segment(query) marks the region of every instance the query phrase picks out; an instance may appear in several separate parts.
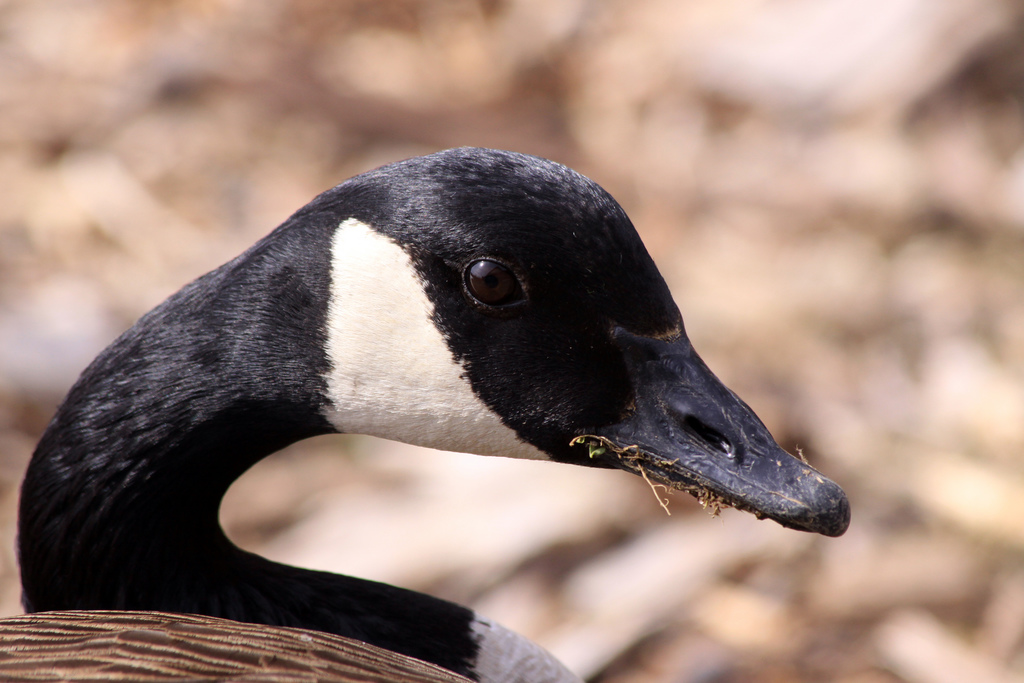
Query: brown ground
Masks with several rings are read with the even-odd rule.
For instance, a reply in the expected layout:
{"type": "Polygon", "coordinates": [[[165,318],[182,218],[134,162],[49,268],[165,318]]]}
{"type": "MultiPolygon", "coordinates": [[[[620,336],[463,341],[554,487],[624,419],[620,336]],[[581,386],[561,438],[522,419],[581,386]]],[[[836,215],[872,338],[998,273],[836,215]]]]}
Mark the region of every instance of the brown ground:
{"type": "Polygon", "coordinates": [[[384,162],[460,144],[494,146],[539,154],[570,164],[603,184],[625,205],[674,290],[692,339],[714,370],[758,411],[783,445],[803,452],[850,493],[855,521],[840,540],[811,537],[731,513],[712,520],[685,496],[675,495],[667,518],[642,480],[619,473],[431,453],[356,437],[316,440],[263,462],[233,488],[222,517],[236,540],[274,558],[386,580],[459,600],[536,639],[588,678],[608,683],[1024,681],[1024,5],[996,0],[362,0],[308,2],[217,0],[5,0],[0,12],[0,615],[19,612],[13,533],[17,485],[36,438],[78,371],[118,332],[189,279],[233,256],[323,189],[384,162]]]}

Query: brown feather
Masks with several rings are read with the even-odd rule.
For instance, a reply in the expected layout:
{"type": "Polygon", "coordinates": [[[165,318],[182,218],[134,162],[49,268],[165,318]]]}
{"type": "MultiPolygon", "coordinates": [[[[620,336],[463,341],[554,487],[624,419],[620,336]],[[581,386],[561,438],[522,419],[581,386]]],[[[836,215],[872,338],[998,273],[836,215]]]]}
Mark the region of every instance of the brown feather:
{"type": "Polygon", "coordinates": [[[0,619],[0,680],[12,682],[31,681],[179,681],[334,681],[340,683],[473,683],[468,679],[421,661],[337,635],[301,629],[248,624],[213,617],[155,612],[69,611],[39,613],[0,619]]]}

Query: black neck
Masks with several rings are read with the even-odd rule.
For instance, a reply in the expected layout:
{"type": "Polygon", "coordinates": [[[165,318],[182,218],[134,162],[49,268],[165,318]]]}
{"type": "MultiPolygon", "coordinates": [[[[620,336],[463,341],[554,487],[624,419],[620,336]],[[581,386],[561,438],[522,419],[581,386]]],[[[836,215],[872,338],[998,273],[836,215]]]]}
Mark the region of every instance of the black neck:
{"type": "Polygon", "coordinates": [[[19,549],[25,605],[27,610],[96,609],[161,610],[204,614],[249,622],[310,628],[353,637],[469,675],[476,646],[469,634],[472,612],[460,606],[382,584],[279,565],[238,549],[226,538],[217,521],[220,502],[229,485],[255,462],[297,440],[334,430],[324,417],[324,318],[329,295],[325,244],[325,263],[301,271],[281,256],[293,247],[293,234],[282,229],[235,261],[189,285],[126,332],[85,371],[64,402],[37,447],[23,484],[19,524],[19,549]]]}

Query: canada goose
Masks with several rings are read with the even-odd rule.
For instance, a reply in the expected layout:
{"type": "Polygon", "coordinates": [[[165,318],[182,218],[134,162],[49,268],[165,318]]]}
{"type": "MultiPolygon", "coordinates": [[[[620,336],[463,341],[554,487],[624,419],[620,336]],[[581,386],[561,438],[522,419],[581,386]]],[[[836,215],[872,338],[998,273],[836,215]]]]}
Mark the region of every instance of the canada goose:
{"type": "Polygon", "coordinates": [[[564,166],[529,155],[464,147],[396,163],[365,173],[323,193],[242,255],[181,289],[111,344],[83,373],[61,405],[33,454],[22,489],[18,538],[25,610],[156,610],[215,616],[251,623],[304,628],[350,637],[433,664],[480,682],[578,680],[540,648],[459,605],[384,584],[277,564],[234,547],[218,525],[218,506],[229,485],[259,459],[297,440],[332,432],[368,434],[441,449],[623,469],[800,530],[840,536],[849,524],[849,505],[840,487],[778,446],[754,412],[716,378],[693,350],[669,290],[621,207],[598,185],[564,166]]]}

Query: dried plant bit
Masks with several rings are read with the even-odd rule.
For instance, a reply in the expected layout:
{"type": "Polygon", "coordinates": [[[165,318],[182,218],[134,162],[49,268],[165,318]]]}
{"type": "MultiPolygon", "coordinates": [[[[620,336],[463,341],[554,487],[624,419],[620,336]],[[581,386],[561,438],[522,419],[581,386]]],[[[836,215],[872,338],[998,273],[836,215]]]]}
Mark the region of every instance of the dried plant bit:
{"type": "Polygon", "coordinates": [[[638,445],[632,445],[621,448],[605,437],[594,435],[582,435],[574,438],[570,441],[570,446],[586,444],[590,450],[590,457],[596,457],[610,451],[614,453],[624,460],[634,460],[644,457],[638,445]]]}
{"type": "Polygon", "coordinates": [[[701,489],[699,493],[695,494],[698,501],[704,510],[708,511],[712,517],[717,517],[720,513],[722,509],[727,509],[733,507],[728,503],[722,497],[707,489],[701,489]]]}
{"type": "Polygon", "coordinates": [[[795,448],[797,455],[801,461],[805,464],[809,465],[809,461],[804,454],[802,448],[797,445],[795,448]]]}
{"type": "Polygon", "coordinates": [[[603,455],[610,450],[621,457],[624,451],[628,449],[633,449],[639,457],[639,448],[636,446],[631,446],[626,449],[622,449],[618,447],[607,438],[594,435],[584,435],[573,438],[570,442],[570,446],[584,444],[588,446],[590,459],[603,455]]]}
{"type": "Polygon", "coordinates": [[[657,489],[659,486],[667,491],[665,492],[670,493],[670,488],[662,484],[656,484],[652,482],[643,468],[639,468],[640,474],[650,487],[655,497],[659,504],[664,510],[668,516],[672,516],[668,504],[668,498],[662,499],[657,489]]]}
{"type": "Polygon", "coordinates": [[[585,444],[592,448],[607,448],[616,452],[619,450],[611,441],[604,437],[595,435],[581,435],[573,438],[570,442],[570,446],[585,444]]]}
{"type": "Polygon", "coordinates": [[[609,451],[618,456],[628,469],[641,476],[651,488],[660,506],[670,515],[667,498],[663,499],[656,487],[661,487],[667,492],[674,490],[682,490],[696,498],[703,508],[714,517],[718,516],[722,509],[733,507],[724,497],[699,484],[686,484],[669,480],[651,466],[669,466],[671,461],[641,450],[638,445],[618,446],[605,437],[594,435],[582,435],[571,440],[570,445],[586,444],[591,458],[601,455],[609,451]]]}

